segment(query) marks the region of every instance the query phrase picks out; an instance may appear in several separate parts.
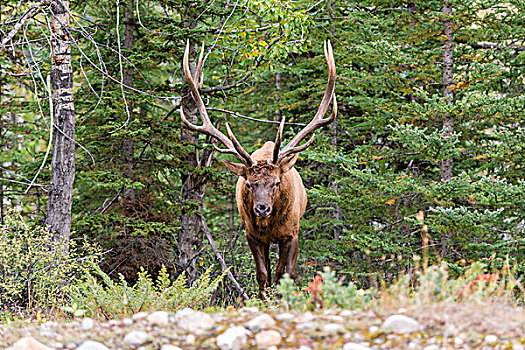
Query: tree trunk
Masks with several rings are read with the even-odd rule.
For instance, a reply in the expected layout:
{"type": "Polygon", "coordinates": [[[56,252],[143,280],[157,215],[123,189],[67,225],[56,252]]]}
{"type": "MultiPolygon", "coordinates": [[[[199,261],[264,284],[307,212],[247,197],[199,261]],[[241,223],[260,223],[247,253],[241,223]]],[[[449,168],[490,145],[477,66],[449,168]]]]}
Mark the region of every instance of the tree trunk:
{"type": "Polygon", "coordinates": [[[276,121],[281,121],[282,117],[282,111],[280,106],[281,98],[282,98],[281,94],[282,84],[281,73],[277,72],[275,76],[277,97],[276,100],[277,109],[276,112],[276,121]]]}
{"type": "MultiPolygon", "coordinates": [[[[128,57],[133,45],[134,38],[133,35],[134,27],[133,18],[134,0],[128,0],[125,10],[125,17],[124,22],[125,26],[124,35],[124,47],[125,51],[123,54],[124,57],[128,57]]],[[[130,138],[123,141],[123,156],[124,176],[132,181],[134,180],[134,140],[130,138]]],[[[134,188],[128,188],[124,190],[123,196],[125,209],[134,203],[136,195],[134,188]]],[[[133,68],[126,63],[126,67],[123,71],[123,83],[127,86],[132,86],[133,82],[133,68]]],[[[133,101],[129,98],[125,100],[126,116],[132,120],[133,108],[133,101]]]]}
{"type": "Polygon", "coordinates": [[[75,173],[75,116],[73,92],[73,77],[71,61],[71,50],[69,30],[69,0],[55,0],[50,4],[54,15],[50,18],[52,31],[51,46],[52,60],[51,73],[53,92],[54,121],[53,130],[53,146],[51,166],[52,167],[48,201],[46,223],[53,234],[54,240],[60,244],[63,249],[67,249],[70,233],[71,223],[72,192],[75,173]]]}
{"type": "MultiPolygon", "coordinates": [[[[443,6],[443,13],[445,17],[443,21],[444,33],[446,39],[444,43],[443,60],[443,75],[442,79],[443,87],[443,93],[445,98],[450,105],[454,105],[454,96],[453,92],[450,88],[453,82],[453,70],[454,66],[453,57],[453,36],[454,32],[452,20],[448,17],[452,15],[452,4],[448,1],[444,1],[443,6]]],[[[450,180],[453,176],[453,158],[441,160],[441,180],[444,181],[450,180]]],[[[454,130],[454,120],[452,115],[445,115],[443,118],[443,127],[445,130],[445,136],[451,136],[454,130]]]]}

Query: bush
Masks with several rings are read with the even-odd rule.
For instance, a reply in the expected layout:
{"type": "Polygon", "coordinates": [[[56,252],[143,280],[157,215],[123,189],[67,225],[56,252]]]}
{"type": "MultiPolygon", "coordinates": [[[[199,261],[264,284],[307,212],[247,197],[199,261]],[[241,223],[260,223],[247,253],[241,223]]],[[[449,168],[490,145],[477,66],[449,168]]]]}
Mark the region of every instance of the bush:
{"type": "Polygon", "coordinates": [[[382,292],[381,301],[384,307],[390,305],[396,307],[446,302],[470,302],[475,301],[494,302],[513,305],[523,303],[523,298],[525,294],[525,290],[515,273],[517,267],[511,268],[508,258],[501,269],[489,270],[487,264],[480,262],[475,262],[467,267],[455,278],[450,276],[448,264],[443,262],[439,265],[435,265],[421,271],[416,271],[415,275],[407,275],[400,277],[398,281],[382,292]]]}
{"type": "Polygon", "coordinates": [[[4,217],[4,223],[0,228],[0,303],[1,309],[0,320],[14,316],[26,317],[30,316],[38,318],[47,315],[53,310],[63,305],[66,301],[66,286],[70,283],[75,283],[77,277],[83,273],[85,260],[94,260],[94,254],[81,259],[75,242],[71,241],[68,250],[52,248],[56,243],[52,240],[52,236],[45,227],[28,225],[19,214],[13,212],[4,217]]]}
{"type": "Polygon", "coordinates": [[[210,276],[210,267],[191,287],[187,287],[187,281],[183,273],[175,281],[171,282],[165,266],[163,266],[155,282],[142,267],[139,273],[137,282],[132,286],[128,286],[124,276],[120,275],[118,282],[113,281],[107,274],[102,271],[98,265],[93,264],[94,274],[87,272],[84,277],[82,282],[71,286],[71,300],[73,307],[69,307],[67,311],[75,311],[91,317],[109,319],[125,317],[141,311],[166,310],[176,310],[187,307],[196,308],[202,308],[208,305],[214,292],[224,277],[225,273],[212,280],[210,276]]]}
{"type": "Polygon", "coordinates": [[[373,299],[373,290],[366,291],[358,288],[351,282],[345,286],[342,282],[337,280],[334,272],[329,267],[325,267],[323,272],[319,272],[303,291],[299,291],[293,280],[286,274],[281,280],[277,290],[281,297],[282,304],[288,309],[314,309],[318,308],[323,309],[336,308],[353,309],[366,307],[369,301],[373,299]]]}

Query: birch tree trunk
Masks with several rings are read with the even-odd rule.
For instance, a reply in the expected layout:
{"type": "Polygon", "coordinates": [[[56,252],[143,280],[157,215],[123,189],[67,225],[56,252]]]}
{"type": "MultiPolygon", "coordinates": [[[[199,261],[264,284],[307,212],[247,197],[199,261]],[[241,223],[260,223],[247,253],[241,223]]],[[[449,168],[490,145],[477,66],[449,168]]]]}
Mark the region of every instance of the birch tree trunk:
{"type": "MultiPolygon", "coordinates": [[[[448,1],[444,1],[443,6],[443,13],[445,17],[443,21],[444,34],[447,38],[444,42],[443,59],[443,74],[442,78],[443,88],[443,94],[445,98],[450,105],[454,105],[454,94],[450,87],[453,83],[453,70],[454,66],[453,57],[453,36],[454,32],[452,19],[448,17],[452,15],[452,4],[448,1]]],[[[453,158],[441,160],[441,180],[444,181],[450,180],[453,176],[453,158]]],[[[445,136],[451,136],[454,130],[454,120],[452,115],[445,115],[443,118],[443,127],[445,130],[445,136]]]]}
{"type": "Polygon", "coordinates": [[[63,249],[67,249],[70,235],[71,223],[72,192],[75,173],[75,116],[73,90],[73,77],[71,61],[71,41],[69,23],[69,0],[54,0],[50,3],[53,14],[50,19],[52,32],[51,45],[52,60],[51,73],[53,96],[53,110],[54,114],[52,159],[51,164],[52,170],[48,197],[46,223],[53,234],[53,238],[63,249]]]}

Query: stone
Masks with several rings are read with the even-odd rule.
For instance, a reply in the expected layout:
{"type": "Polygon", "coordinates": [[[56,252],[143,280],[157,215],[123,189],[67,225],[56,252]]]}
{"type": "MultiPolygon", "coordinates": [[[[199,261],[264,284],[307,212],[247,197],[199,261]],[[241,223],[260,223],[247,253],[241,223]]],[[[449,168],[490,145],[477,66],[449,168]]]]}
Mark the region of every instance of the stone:
{"type": "Polygon", "coordinates": [[[134,346],[140,345],[146,342],[148,338],[148,334],[142,331],[131,331],[125,335],[124,340],[125,343],[131,345],[136,345],[134,346]]]}
{"type": "Polygon", "coordinates": [[[281,335],[278,331],[273,330],[269,330],[267,331],[263,331],[257,334],[256,333],[255,340],[258,347],[267,347],[276,346],[280,344],[282,340],[282,336],[281,335]]]}
{"type": "Polygon", "coordinates": [[[520,341],[518,339],[515,343],[514,341],[512,345],[512,350],[524,350],[525,348],[525,346],[524,346],[518,342],[520,341]]]}
{"type": "Polygon", "coordinates": [[[318,326],[318,324],[314,322],[304,322],[299,324],[294,328],[299,331],[309,330],[313,330],[317,328],[318,326]]]}
{"type": "Polygon", "coordinates": [[[269,328],[275,325],[275,321],[270,315],[266,314],[262,314],[254,318],[248,322],[246,324],[246,328],[250,329],[252,331],[256,331],[269,328]]]}
{"type": "Polygon", "coordinates": [[[379,327],[377,326],[372,326],[370,327],[369,327],[368,331],[370,334],[374,334],[378,332],[379,331],[379,327]]]}
{"type": "Polygon", "coordinates": [[[280,321],[291,321],[295,319],[295,316],[292,314],[288,313],[284,313],[276,316],[275,318],[280,321]]]}
{"type": "Polygon", "coordinates": [[[20,339],[9,348],[9,350],[53,350],[52,348],[45,345],[41,343],[32,337],[28,336],[29,337],[24,337],[20,339]]]}
{"type": "Polygon", "coordinates": [[[488,334],[490,335],[486,335],[484,340],[485,340],[486,343],[491,345],[495,344],[498,340],[498,337],[496,335],[488,334]]]}
{"type": "Polygon", "coordinates": [[[110,349],[101,343],[94,341],[86,341],[80,345],[76,350],[108,350],[110,349]]]}
{"type": "Polygon", "coordinates": [[[259,312],[259,309],[257,307],[253,306],[249,307],[244,307],[239,310],[240,313],[242,314],[255,313],[259,312]]]}
{"type": "Polygon", "coordinates": [[[169,324],[169,313],[165,311],[156,311],[147,316],[146,320],[151,324],[153,325],[162,326],[169,324]]]}
{"type": "Polygon", "coordinates": [[[342,334],[345,332],[345,328],[343,325],[335,323],[330,323],[323,325],[321,329],[323,334],[324,333],[328,335],[342,334]]]}
{"type": "Polygon", "coordinates": [[[133,320],[130,318],[123,318],[122,321],[122,325],[125,326],[131,326],[133,324],[133,320]]]}
{"type": "Polygon", "coordinates": [[[247,331],[244,327],[240,326],[234,326],[236,327],[231,327],[221,334],[216,338],[217,346],[222,350],[239,350],[244,349],[247,342],[247,337],[246,335],[247,331]]]}
{"type": "Polygon", "coordinates": [[[385,320],[382,326],[382,328],[389,330],[395,333],[410,333],[415,332],[419,329],[419,325],[417,321],[412,318],[408,317],[404,315],[392,315],[385,320]]]}
{"type": "Polygon", "coordinates": [[[176,318],[178,327],[186,331],[194,333],[198,335],[202,334],[209,330],[213,328],[215,322],[211,316],[205,313],[201,312],[196,312],[190,309],[193,312],[188,312],[180,314],[177,311],[176,318]]]}
{"type": "Polygon", "coordinates": [[[362,345],[357,343],[349,342],[350,343],[346,343],[343,347],[343,350],[371,350],[371,348],[367,346],[362,345]]]}
{"type": "Polygon", "coordinates": [[[81,330],[87,331],[93,328],[94,324],[94,320],[90,318],[87,317],[82,320],[80,328],[81,328],[81,330]]]}
{"type": "Polygon", "coordinates": [[[340,316],[345,317],[350,317],[354,316],[354,312],[353,312],[350,310],[345,309],[340,312],[340,316]]]}
{"type": "Polygon", "coordinates": [[[440,350],[441,348],[440,346],[436,344],[432,344],[432,345],[427,346],[423,349],[426,350],[440,350]]]}
{"type": "Polygon", "coordinates": [[[185,340],[185,342],[189,345],[194,345],[196,341],[196,339],[195,335],[191,334],[188,334],[185,340]]]}
{"type": "Polygon", "coordinates": [[[175,313],[175,320],[178,321],[182,318],[186,317],[188,315],[195,313],[195,312],[193,309],[189,308],[185,308],[181,310],[180,310],[175,313]]]}
{"type": "Polygon", "coordinates": [[[132,320],[135,321],[139,321],[144,319],[150,314],[147,312],[139,312],[132,315],[132,320]]]}
{"type": "Polygon", "coordinates": [[[296,317],[295,321],[299,323],[306,322],[310,322],[314,320],[314,316],[312,313],[308,312],[302,314],[297,317],[296,317]]]}
{"type": "Polygon", "coordinates": [[[161,350],[183,350],[183,349],[177,346],[171,345],[162,345],[160,349],[161,350]]]}

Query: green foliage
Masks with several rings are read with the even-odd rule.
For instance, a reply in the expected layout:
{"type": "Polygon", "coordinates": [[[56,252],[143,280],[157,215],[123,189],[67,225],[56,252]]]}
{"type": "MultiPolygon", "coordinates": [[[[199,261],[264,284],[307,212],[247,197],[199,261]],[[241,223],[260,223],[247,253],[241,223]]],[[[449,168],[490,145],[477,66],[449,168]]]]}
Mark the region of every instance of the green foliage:
{"type": "MultiPolygon", "coordinates": [[[[86,245],[80,246],[74,241],[70,242],[69,250],[65,250],[59,247],[45,227],[29,224],[18,214],[11,212],[4,218],[4,224],[0,226],[0,287],[0,309],[8,315],[30,316],[38,318],[45,317],[52,309],[56,309],[68,302],[68,295],[66,291],[71,284],[75,284],[82,273],[87,273],[87,266],[95,261],[95,256],[92,248],[86,245]]],[[[0,313],[0,320],[4,315],[0,313]]]]}
{"type": "MultiPolygon", "coordinates": [[[[130,22],[124,20],[125,4],[120,4],[120,28],[116,28],[117,13],[115,2],[102,7],[93,2],[72,3],[72,12],[83,13],[72,22],[75,92],[77,162],[72,223],[76,232],[112,249],[107,260],[128,250],[122,241],[156,239],[171,247],[162,254],[166,267],[177,265],[178,218],[184,213],[203,212],[218,246],[239,281],[251,296],[257,294],[254,267],[233,202],[235,177],[228,175],[219,161],[206,168],[195,168],[194,152],[211,146],[203,135],[196,146],[182,142],[178,107],[188,92],[180,71],[183,42],[206,43],[203,94],[206,105],[273,122],[281,115],[289,122],[306,124],[313,117],[326,85],[326,66],[321,43],[328,38],[333,44],[337,69],[336,94],[340,111],[335,124],[318,131],[314,144],[301,154],[296,165],[308,190],[308,206],[301,223],[298,277],[307,282],[319,267],[326,265],[361,288],[381,278],[388,284],[414,268],[413,255],[422,252],[421,226],[428,226],[430,263],[445,260],[453,270],[495,254],[495,259],[509,259],[519,277],[525,273],[525,185],[524,52],[523,1],[453,1],[454,49],[453,103],[443,96],[443,1],[407,1],[361,0],[352,3],[262,0],[171,2],[139,1],[130,22]],[[201,174],[208,183],[203,205],[185,200],[180,193],[188,174],[201,174]],[[120,31],[123,70],[132,70],[132,88],[119,86],[121,78],[116,31],[120,31]],[[132,49],[123,49],[124,23],[134,23],[132,49]],[[441,179],[442,161],[453,159],[453,178],[441,179]],[[443,130],[443,116],[454,118],[454,132],[449,135],[443,130]],[[130,205],[122,199],[126,190],[135,190],[135,201],[130,205]],[[126,112],[123,93],[133,106],[130,121],[126,112]],[[124,144],[133,146],[132,155],[123,153],[124,144]],[[415,217],[421,210],[425,216],[422,222],[415,217]]],[[[45,77],[50,71],[44,21],[29,19],[17,45],[0,57],[4,71],[1,109],[1,176],[5,203],[19,203],[25,213],[42,218],[46,199],[44,187],[50,177],[46,163],[26,197],[22,196],[44,159],[49,131],[46,91],[38,74],[45,77]],[[30,49],[35,59],[26,56],[30,49]]],[[[229,122],[242,145],[250,152],[275,137],[276,125],[251,121],[209,109],[214,122],[229,122]]],[[[205,244],[198,241],[199,261],[204,270],[213,264],[205,244]]],[[[285,126],[283,144],[299,131],[299,125],[285,126]]],[[[237,296],[225,287],[218,298],[230,302],[237,296]]],[[[8,1],[1,13],[11,17],[17,2],[8,1]]],[[[114,265],[137,268],[146,264],[114,265]]],[[[158,270],[149,266],[152,276],[158,270]]]]}
{"type": "Polygon", "coordinates": [[[382,294],[381,304],[397,307],[413,304],[417,305],[454,302],[496,302],[513,305],[522,304],[525,293],[525,289],[519,279],[516,278],[516,265],[511,268],[507,259],[501,269],[490,268],[485,262],[475,262],[458,273],[450,273],[447,264],[434,265],[425,270],[417,272],[415,276],[406,275],[401,277],[393,285],[388,287],[382,294]]]}
{"type": "Polygon", "coordinates": [[[77,310],[84,310],[84,315],[104,319],[120,318],[142,311],[167,310],[178,310],[186,307],[197,308],[203,308],[210,305],[210,299],[224,277],[224,273],[215,278],[211,278],[211,269],[206,270],[189,288],[186,279],[183,273],[176,280],[171,281],[166,269],[162,268],[156,280],[153,280],[145,270],[141,268],[136,284],[130,287],[121,274],[119,281],[114,281],[96,265],[93,265],[93,273],[87,272],[83,277],[82,281],[71,286],[70,290],[71,310],[65,310],[73,313],[77,310]]]}
{"type": "Polygon", "coordinates": [[[374,291],[367,291],[357,288],[354,283],[350,282],[344,286],[341,280],[337,280],[336,273],[326,266],[324,270],[314,277],[313,282],[309,283],[309,287],[304,289],[302,293],[287,273],[281,280],[277,290],[281,296],[280,300],[285,308],[298,310],[309,309],[328,309],[332,308],[349,309],[366,308],[372,299],[374,291]]]}

